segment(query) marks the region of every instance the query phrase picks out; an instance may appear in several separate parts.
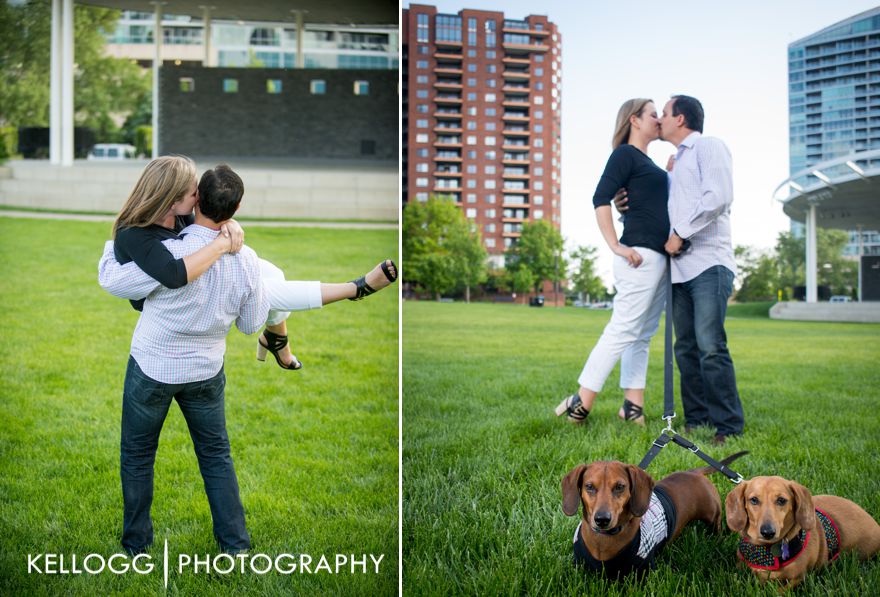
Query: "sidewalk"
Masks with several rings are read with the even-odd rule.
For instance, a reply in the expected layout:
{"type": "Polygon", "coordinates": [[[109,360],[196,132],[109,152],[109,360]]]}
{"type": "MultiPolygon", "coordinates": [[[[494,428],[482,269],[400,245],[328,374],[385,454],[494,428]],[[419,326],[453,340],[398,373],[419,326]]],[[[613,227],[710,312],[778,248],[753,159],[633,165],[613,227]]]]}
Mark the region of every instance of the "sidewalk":
{"type": "MultiPolygon", "coordinates": [[[[245,227],[251,226],[268,227],[288,227],[311,228],[395,230],[399,227],[395,224],[385,223],[357,222],[345,222],[271,221],[245,220],[239,222],[245,227]]],[[[115,220],[115,216],[107,215],[89,215],[58,212],[39,212],[8,210],[0,210],[0,217],[28,218],[41,219],[66,220],[100,222],[111,222],[115,220]]]]}

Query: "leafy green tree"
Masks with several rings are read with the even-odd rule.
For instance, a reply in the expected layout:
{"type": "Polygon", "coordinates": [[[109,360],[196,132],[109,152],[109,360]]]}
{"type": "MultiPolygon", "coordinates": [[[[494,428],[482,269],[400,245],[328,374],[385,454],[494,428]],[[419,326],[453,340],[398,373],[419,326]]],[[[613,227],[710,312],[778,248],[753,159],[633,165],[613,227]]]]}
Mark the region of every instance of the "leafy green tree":
{"type": "MultiPolygon", "coordinates": [[[[849,239],[847,232],[842,230],[817,228],[817,284],[828,286],[833,294],[849,294],[857,286],[858,262],[841,254],[849,239]]],[[[798,238],[787,232],[782,232],[778,238],[776,248],[780,270],[780,286],[788,288],[805,285],[805,270],[805,237],[798,238]]]]}
{"type": "Polygon", "coordinates": [[[562,253],[564,242],[560,232],[544,219],[523,224],[521,235],[517,242],[508,249],[505,260],[507,271],[513,274],[522,269],[528,270],[532,277],[532,288],[537,293],[545,280],[556,282],[564,279],[567,265],[562,253]]]}
{"type": "Polygon", "coordinates": [[[780,280],[779,263],[772,252],[757,252],[750,247],[738,246],[735,250],[739,274],[742,278],[742,282],[736,294],[736,301],[743,302],[767,301],[776,299],[780,280]]]}
{"type": "Polygon", "coordinates": [[[579,246],[570,254],[571,264],[574,269],[570,277],[573,291],[587,296],[587,301],[603,298],[609,293],[603,282],[596,272],[597,247],[588,246],[579,246]]]}
{"type": "MultiPolygon", "coordinates": [[[[130,61],[104,55],[105,32],[114,30],[120,11],[86,6],[74,5],[74,54],[76,63],[74,77],[74,112],[76,125],[95,129],[99,141],[120,141],[115,115],[122,118],[137,107],[150,92],[151,80],[145,70],[130,61]]],[[[32,1],[17,5],[0,1],[0,123],[16,126],[49,126],[51,2],[32,1]]]]}
{"type": "Polygon", "coordinates": [[[403,271],[407,281],[414,283],[439,299],[442,294],[464,287],[468,298],[470,287],[486,279],[486,254],[481,244],[479,234],[471,225],[453,201],[447,198],[431,196],[426,202],[412,202],[407,204],[403,216],[403,256],[405,264],[403,271]]]}

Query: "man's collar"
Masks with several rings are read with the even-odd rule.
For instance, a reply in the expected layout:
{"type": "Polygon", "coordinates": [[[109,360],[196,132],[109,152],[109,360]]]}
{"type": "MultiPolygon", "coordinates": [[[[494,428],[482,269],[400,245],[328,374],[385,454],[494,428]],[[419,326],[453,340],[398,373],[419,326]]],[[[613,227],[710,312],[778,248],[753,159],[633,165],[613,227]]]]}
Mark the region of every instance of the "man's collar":
{"type": "Polygon", "coordinates": [[[213,240],[213,239],[217,237],[220,231],[212,229],[196,223],[192,223],[179,233],[182,234],[191,234],[195,236],[213,240]]]}
{"type": "Polygon", "coordinates": [[[679,147],[683,147],[692,148],[696,142],[701,136],[701,132],[693,131],[679,143],[679,147]]]}

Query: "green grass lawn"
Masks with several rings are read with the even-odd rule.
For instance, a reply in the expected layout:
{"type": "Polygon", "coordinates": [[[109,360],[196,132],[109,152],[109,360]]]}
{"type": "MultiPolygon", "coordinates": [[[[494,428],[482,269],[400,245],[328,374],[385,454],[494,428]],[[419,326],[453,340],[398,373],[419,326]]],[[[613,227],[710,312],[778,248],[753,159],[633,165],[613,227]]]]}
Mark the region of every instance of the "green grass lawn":
{"type": "MultiPolygon", "coordinates": [[[[481,304],[406,302],[403,307],[404,522],[403,526],[404,592],[408,595],[570,595],[778,595],[773,586],[762,587],[735,563],[737,537],[727,530],[718,536],[695,524],[659,555],[657,569],[641,583],[607,581],[573,569],[571,541],[579,517],[568,518],[562,513],[560,481],[578,463],[607,459],[638,463],[662,427],[662,327],[652,346],[646,401],[647,429],[621,422],[616,414],[622,400],[615,368],[585,425],[578,428],[553,415],[554,406],[577,387],[577,376],[611,312],[481,304]]],[[[733,308],[727,329],[746,417],[745,435],[720,448],[710,446],[711,431],[700,431],[692,438],[715,458],[743,449],[751,451],[732,467],[746,477],[777,474],[800,481],[816,494],[829,493],[851,498],[880,520],[880,413],[880,325],[783,322],[768,319],[763,309],[733,308]]],[[[876,595],[880,584],[880,560],[863,563],[847,554],[826,571],[810,575],[798,595],[876,595]]],[[[658,479],[673,471],[701,466],[703,462],[687,451],[670,444],[653,462],[648,471],[658,479]]],[[[711,476],[723,498],[733,486],[721,475],[711,476]]]]}
{"type": "MultiPolygon", "coordinates": [[[[0,218],[0,380],[0,595],[155,595],[163,591],[161,570],[151,574],[43,575],[27,573],[27,553],[110,554],[118,552],[123,508],[119,478],[119,437],[122,385],[136,314],[126,302],[106,294],[97,284],[97,263],[111,224],[0,218]]],[[[295,314],[288,320],[294,351],[306,367],[297,373],[279,369],[271,357],[265,364],[255,361],[256,337],[232,331],[228,338],[226,404],[228,428],[254,554],[304,554],[332,559],[338,554],[384,554],[379,573],[301,574],[170,574],[169,595],[273,595],[282,594],[380,595],[395,594],[398,584],[398,306],[396,285],[361,302],[329,305],[322,310],[295,314]]],[[[156,543],[151,552],[153,563],[161,563],[163,543],[167,538],[172,561],[180,554],[216,554],[209,509],[188,431],[178,407],[172,405],[158,448],[153,516],[156,543]]],[[[291,279],[346,281],[372,268],[383,257],[397,258],[397,232],[246,227],[247,244],[283,269],[291,279]]]]}

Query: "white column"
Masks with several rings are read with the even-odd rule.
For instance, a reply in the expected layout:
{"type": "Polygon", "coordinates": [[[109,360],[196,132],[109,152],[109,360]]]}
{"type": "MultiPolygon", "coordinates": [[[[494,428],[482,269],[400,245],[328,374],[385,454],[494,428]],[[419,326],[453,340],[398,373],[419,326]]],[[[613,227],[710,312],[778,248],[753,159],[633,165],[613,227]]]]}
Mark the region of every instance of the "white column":
{"type": "Polygon", "coordinates": [[[61,164],[61,39],[62,17],[62,0],[52,0],[51,42],[50,59],[50,163],[56,165],[61,164]]]}
{"type": "Polygon", "coordinates": [[[857,228],[858,240],[858,287],[857,298],[860,303],[862,302],[862,282],[863,278],[862,267],[863,243],[862,234],[862,227],[860,224],[857,228]]]}
{"type": "Polygon", "coordinates": [[[155,8],[154,31],[154,51],[153,66],[152,97],[152,158],[159,157],[159,71],[161,64],[161,50],[163,33],[161,24],[162,10],[160,2],[155,2],[155,8]]]}
{"type": "Polygon", "coordinates": [[[212,40],[212,29],[211,12],[210,7],[203,6],[203,26],[204,38],[203,42],[204,48],[203,67],[210,67],[214,66],[212,58],[212,50],[211,46],[212,40]]]}
{"type": "Polygon", "coordinates": [[[806,303],[817,303],[817,257],[816,226],[816,206],[810,202],[806,220],[806,260],[805,264],[806,284],[806,303]]]}
{"type": "Polygon", "coordinates": [[[60,86],[60,163],[64,166],[72,166],[74,155],[74,112],[73,108],[74,80],[73,74],[74,54],[74,13],[73,0],[62,0],[60,86]]]}
{"type": "Polygon", "coordinates": [[[296,11],[296,68],[300,69],[304,68],[303,39],[304,35],[304,28],[302,11],[296,11]]]}

